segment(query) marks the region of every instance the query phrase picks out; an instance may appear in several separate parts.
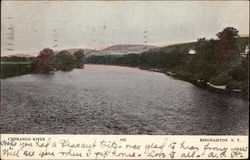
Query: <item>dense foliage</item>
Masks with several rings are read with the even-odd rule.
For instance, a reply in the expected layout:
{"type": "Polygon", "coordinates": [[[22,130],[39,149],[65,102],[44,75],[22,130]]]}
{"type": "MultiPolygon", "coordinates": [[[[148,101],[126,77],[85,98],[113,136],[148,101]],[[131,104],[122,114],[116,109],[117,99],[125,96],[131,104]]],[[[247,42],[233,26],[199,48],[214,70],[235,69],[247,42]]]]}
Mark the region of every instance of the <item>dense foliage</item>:
{"type": "Polygon", "coordinates": [[[75,63],[75,57],[67,51],[66,50],[62,50],[64,51],[61,51],[55,55],[54,63],[57,70],[68,71],[72,70],[74,68],[75,64],[74,61],[75,63]]]}
{"type": "Polygon", "coordinates": [[[33,69],[34,71],[42,73],[48,73],[54,70],[54,62],[53,64],[54,57],[54,53],[52,49],[46,48],[42,50],[36,58],[34,62],[32,63],[33,69]]]}
{"type": "Polygon", "coordinates": [[[76,51],[73,55],[75,58],[75,67],[78,68],[82,68],[83,67],[85,62],[85,58],[84,51],[80,49],[81,50],[76,51]]]}

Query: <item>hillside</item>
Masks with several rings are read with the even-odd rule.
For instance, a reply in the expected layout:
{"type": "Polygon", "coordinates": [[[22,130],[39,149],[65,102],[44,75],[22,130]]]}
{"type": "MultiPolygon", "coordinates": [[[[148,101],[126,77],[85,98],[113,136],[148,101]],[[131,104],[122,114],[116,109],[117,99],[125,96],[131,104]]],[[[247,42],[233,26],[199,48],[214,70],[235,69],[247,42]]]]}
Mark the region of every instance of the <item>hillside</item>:
{"type": "MultiPolygon", "coordinates": [[[[166,46],[160,48],[159,50],[163,52],[170,52],[176,49],[178,49],[182,51],[187,51],[191,49],[195,49],[195,47],[197,43],[198,42],[186,42],[188,43],[183,43],[170,45],[166,46]]],[[[249,37],[243,36],[245,37],[241,37],[237,38],[237,42],[240,52],[244,52],[244,50],[242,49],[245,49],[241,46],[244,46],[248,44],[249,44],[249,37]]]]}
{"type": "MultiPolygon", "coordinates": [[[[86,56],[88,57],[94,55],[122,55],[131,53],[135,53],[137,54],[151,50],[155,49],[159,48],[158,47],[146,45],[128,44],[118,44],[120,45],[116,45],[110,46],[100,50],[87,49],[83,49],[86,56]]],[[[73,48],[71,49],[66,49],[71,53],[72,53],[78,50],[77,48],[73,48]]]]}
{"type": "Polygon", "coordinates": [[[102,50],[98,51],[98,53],[104,55],[111,54],[115,54],[119,55],[133,53],[141,53],[147,51],[151,49],[158,48],[154,46],[142,45],[127,45],[123,44],[125,45],[114,45],[106,48],[102,50]]]}

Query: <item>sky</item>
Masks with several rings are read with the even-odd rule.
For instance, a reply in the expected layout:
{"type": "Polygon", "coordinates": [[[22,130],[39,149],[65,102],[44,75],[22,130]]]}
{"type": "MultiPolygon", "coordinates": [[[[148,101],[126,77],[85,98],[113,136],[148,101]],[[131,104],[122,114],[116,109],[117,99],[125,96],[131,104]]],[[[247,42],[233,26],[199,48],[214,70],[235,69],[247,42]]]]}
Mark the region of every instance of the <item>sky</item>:
{"type": "Polygon", "coordinates": [[[47,47],[54,49],[75,48],[83,48],[100,49],[111,45],[122,44],[139,44],[156,45],[160,46],[170,44],[193,41],[203,37],[210,38],[216,38],[215,34],[229,26],[234,27],[240,31],[240,34],[249,34],[249,1],[150,1],[60,1],[22,1],[2,1],[1,6],[1,54],[6,55],[41,50],[47,47]]]}

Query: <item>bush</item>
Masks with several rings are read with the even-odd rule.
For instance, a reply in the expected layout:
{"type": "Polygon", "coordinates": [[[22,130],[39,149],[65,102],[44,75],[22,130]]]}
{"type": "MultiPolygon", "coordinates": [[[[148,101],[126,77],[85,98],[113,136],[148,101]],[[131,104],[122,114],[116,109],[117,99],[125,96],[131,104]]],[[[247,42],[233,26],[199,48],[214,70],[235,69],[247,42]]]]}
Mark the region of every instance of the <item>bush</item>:
{"type": "Polygon", "coordinates": [[[75,65],[75,60],[74,56],[67,51],[66,50],[62,50],[64,51],[61,51],[57,54],[55,55],[54,62],[55,66],[57,70],[65,71],[69,71],[73,69],[75,65]]]}

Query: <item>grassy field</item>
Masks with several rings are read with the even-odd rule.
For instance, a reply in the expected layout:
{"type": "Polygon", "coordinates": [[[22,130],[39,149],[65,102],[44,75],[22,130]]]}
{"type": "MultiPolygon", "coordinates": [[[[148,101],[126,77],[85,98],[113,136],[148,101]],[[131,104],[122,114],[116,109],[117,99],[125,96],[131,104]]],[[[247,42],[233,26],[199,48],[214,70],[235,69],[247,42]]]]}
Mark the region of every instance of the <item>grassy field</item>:
{"type": "Polygon", "coordinates": [[[1,62],[1,64],[31,64],[31,62],[24,61],[22,62],[1,62]]]}

